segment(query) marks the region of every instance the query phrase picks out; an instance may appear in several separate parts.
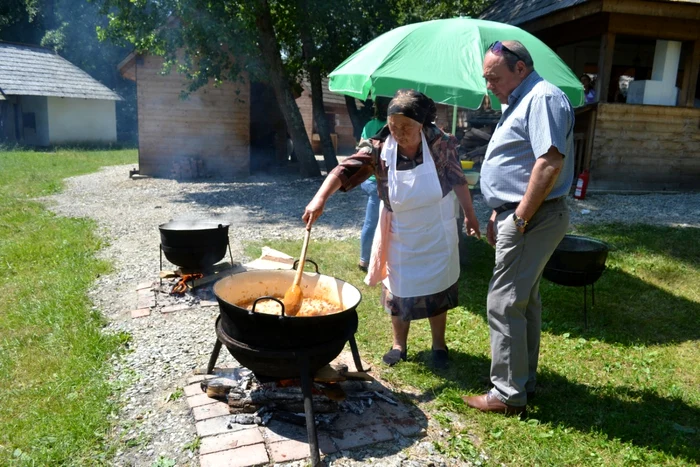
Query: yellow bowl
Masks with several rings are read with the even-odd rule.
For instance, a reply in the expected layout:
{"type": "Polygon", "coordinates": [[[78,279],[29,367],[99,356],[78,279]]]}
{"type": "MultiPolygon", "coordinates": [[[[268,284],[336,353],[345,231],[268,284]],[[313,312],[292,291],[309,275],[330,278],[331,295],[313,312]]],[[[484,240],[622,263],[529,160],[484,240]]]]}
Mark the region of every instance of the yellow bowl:
{"type": "Polygon", "coordinates": [[[473,168],[474,164],[474,161],[466,160],[462,160],[461,163],[462,168],[465,169],[469,169],[473,168]]]}

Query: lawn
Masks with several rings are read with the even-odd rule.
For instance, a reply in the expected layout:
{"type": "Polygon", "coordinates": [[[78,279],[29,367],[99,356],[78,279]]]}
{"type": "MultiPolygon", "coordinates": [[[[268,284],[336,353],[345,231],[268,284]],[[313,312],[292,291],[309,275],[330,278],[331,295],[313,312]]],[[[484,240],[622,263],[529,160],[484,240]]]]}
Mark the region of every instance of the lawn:
{"type": "MultiPolygon", "coordinates": [[[[378,303],[378,290],[365,287],[356,265],[359,241],[333,242],[311,241],[308,257],[318,262],[322,273],[341,278],[361,288],[364,297],[359,307],[360,327],[357,336],[361,354],[389,381],[448,431],[435,445],[439,451],[464,461],[512,465],[697,465],[700,461],[700,229],[613,225],[580,227],[577,232],[607,241],[612,248],[607,264],[608,268],[596,285],[596,306],[589,310],[589,327],[583,329],[583,289],[564,287],[543,281],[541,288],[544,306],[538,394],[526,420],[468,411],[459,396],[484,392],[490,363],[488,328],[485,313],[485,299],[493,261],[493,250],[486,242],[468,239],[468,264],[462,269],[460,307],[450,312],[447,325],[452,367],[445,373],[435,373],[426,365],[430,357],[430,332],[426,321],[413,323],[409,340],[409,361],[390,369],[381,365],[381,357],[390,345],[390,323],[378,303]],[[487,461],[477,456],[482,451],[489,457],[487,461]]],[[[297,256],[300,242],[272,241],[262,243],[297,256]]],[[[248,246],[249,256],[260,255],[260,243],[248,246]]]]}
{"type": "MultiPolygon", "coordinates": [[[[309,257],[318,262],[322,273],[344,279],[362,288],[358,341],[362,356],[408,399],[444,428],[443,437],[435,439],[436,449],[457,460],[500,465],[698,465],[700,457],[700,229],[607,225],[581,227],[578,232],[607,241],[612,247],[606,272],[596,285],[596,307],[589,311],[589,328],[583,329],[582,290],[541,283],[544,304],[540,380],[537,397],[526,420],[467,411],[459,396],[485,391],[490,359],[485,310],[486,293],[494,252],[484,241],[469,240],[467,263],[460,278],[462,306],[450,312],[447,325],[452,367],[445,373],[435,373],[428,368],[430,340],[427,322],[414,322],[409,340],[409,361],[388,370],[379,363],[390,342],[389,320],[378,305],[378,290],[365,287],[356,265],[359,241],[334,242],[311,240],[309,257]]],[[[100,332],[105,323],[98,309],[92,309],[86,293],[98,276],[109,271],[108,265],[95,259],[95,252],[104,246],[90,220],[58,218],[32,199],[60,191],[65,177],[96,171],[101,166],[135,162],[135,150],[84,151],[61,150],[56,152],[0,151],[0,277],[4,286],[0,306],[0,465],[109,465],[111,453],[105,441],[116,406],[110,400],[117,389],[108,382],[109,359],[128,336],[108,336],[100,332]]],[[[248,255],[258,257],[262,244],[296,255],[302,242],[274,241],[248,246],[248,255]]]]}
{"type": "Polygon", "coordinates": [[[17,151],[0,151],[0,277],[3,287],[0,303],[0,465],[92,465],[108,463],[103,441],[110,428],[109,414],[115,409],[109,401],[114,389],[108,382],[108,359],[117,351],[124,336],[107,336],[101,333],[104,322],[99,310],[93,309],[86,293],[99,275],[109,271],[108,265],[95,259],[95,252],[104,246],[95,233],[95,225],[92,221],[57,217],[32,198],[53,194],[61,190],[64,178],[95,171],[102,166],[136,162],[136,150],[64,150],[50,152],[17,151]]]}

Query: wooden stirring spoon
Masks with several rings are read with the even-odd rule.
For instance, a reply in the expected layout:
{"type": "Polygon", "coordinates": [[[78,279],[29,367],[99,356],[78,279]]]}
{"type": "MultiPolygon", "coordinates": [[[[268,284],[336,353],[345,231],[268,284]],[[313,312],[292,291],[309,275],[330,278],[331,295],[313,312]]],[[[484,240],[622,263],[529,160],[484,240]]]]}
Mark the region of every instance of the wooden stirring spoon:
{"type": "Polygon", "coordinates": [[[283,299],[284,306],[286,315],[291,316],[297,315],[302,305],[303,295],[300,287],[300,283],[305,263],[310,234],[312,219],[310,218],[307,224],[300,258],[292,285],[286,292],[283,299]]]}

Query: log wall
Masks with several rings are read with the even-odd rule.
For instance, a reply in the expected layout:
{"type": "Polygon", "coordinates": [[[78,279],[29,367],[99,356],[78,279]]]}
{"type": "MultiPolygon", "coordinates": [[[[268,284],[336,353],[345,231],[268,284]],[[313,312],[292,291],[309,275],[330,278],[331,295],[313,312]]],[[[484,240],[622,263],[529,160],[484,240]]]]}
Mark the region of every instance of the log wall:
{"type": "Polygon", "coordinates": [[[137,82],[139,141],[139,169],[141,174],[161,177],[184,178],[215,176],[231,177],[250,174],[250,85],[247,79],[242,83],[223,83],[220,87],[204,86],[184,100],[179,97],[184,88],[185,78],[174,70],[169,75],[161,75],[162,61],[160,57],[146,56],[137,61],[136,78],[137,82]]]}
{"type": "Polygon", "coordinates": [[[700,190],[700,109],[692,108],[621,104],[599,104],[597,116],[591,162],[590,190],[653,191],[700,190]]]}
{"type": "MultiPolygon", "coordinates": [[[[336,118],[335,131],[337,138],[337,151],[339,155],[349,155],[354,153],[356,144],[353,134],[353,126],[345,104],[333,103],[324,102],[324,108],[326,113],[334,113],[336,118]]],[[[322,154],[320,140],[313,137],[313,120],[312,101],[311,96],[307,90],[304,90],[301,96],[296,101],[302,116],[309,139],[316,154],[322,154]]]]}

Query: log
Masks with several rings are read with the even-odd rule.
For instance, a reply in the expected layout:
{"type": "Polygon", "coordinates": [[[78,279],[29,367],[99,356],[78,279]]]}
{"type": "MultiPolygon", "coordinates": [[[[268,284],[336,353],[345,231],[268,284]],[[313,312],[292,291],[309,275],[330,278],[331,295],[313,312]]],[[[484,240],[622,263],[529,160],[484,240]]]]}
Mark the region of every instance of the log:
{"type": "Polygon", "coordinates": [[[225,401],[227,399],[228,395],[232,388],[238,388],[240,382],[224,377],[221,377],[203,381],[200,384],[202,389],[207,395],[208,397],[225,401]]]}

